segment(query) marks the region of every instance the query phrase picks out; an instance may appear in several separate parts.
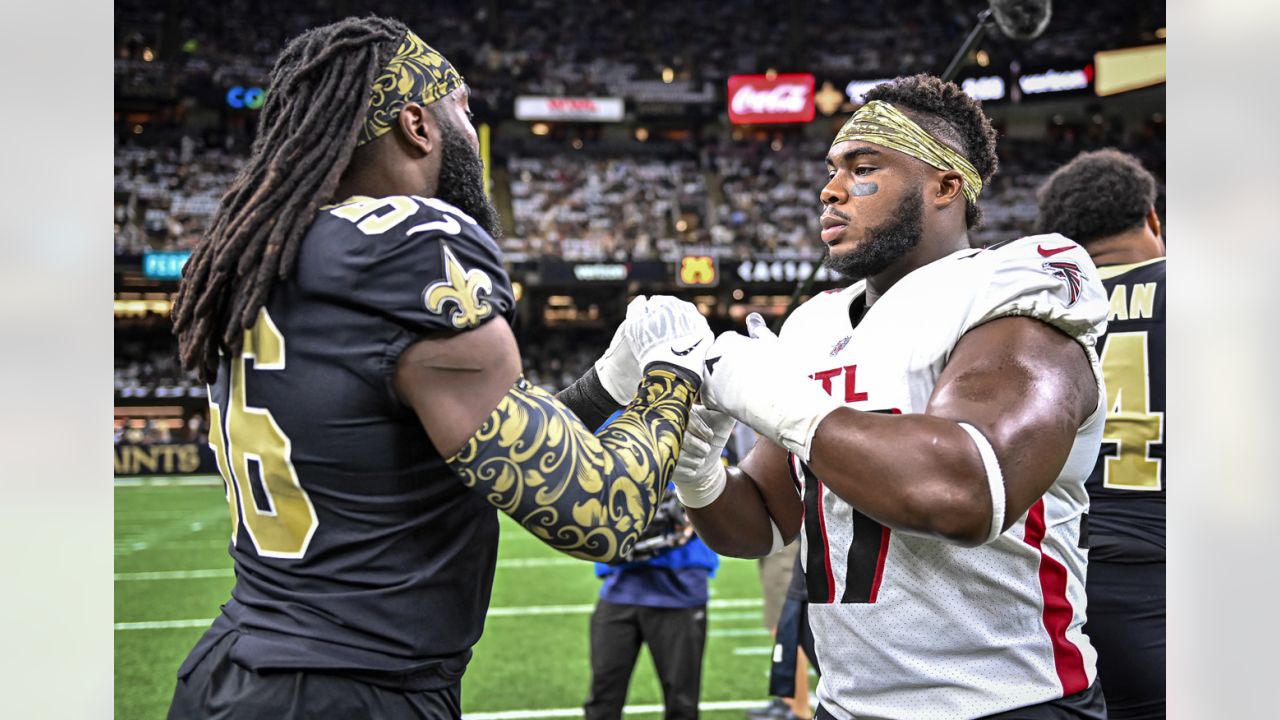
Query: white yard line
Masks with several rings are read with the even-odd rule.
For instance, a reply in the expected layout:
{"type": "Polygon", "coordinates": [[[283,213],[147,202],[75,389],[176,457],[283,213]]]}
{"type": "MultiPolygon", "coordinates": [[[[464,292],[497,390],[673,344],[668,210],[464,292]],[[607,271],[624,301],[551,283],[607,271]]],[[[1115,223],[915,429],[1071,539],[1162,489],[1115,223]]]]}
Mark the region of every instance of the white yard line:
{"type": "Polygon", "coordinates": [[[195,475],[191,476],[157,476],[135,477],[122,477],[113,479],[115,488],[134,487],[198,486],[202,487],[209,486],[219,486],[223,485],[222,477],[215,475],[195,475]]]}
{"type": "Polygon", "coordinates": [[[230,544],[229,531],[228,536],[219,540],[199,541],[173,541],[165,542],[163,545],[150,548],[151,550],[168,551],[202,550],[215,549],[227,550],[230,544]]]}
{"type": "Polygon", "coordinates": [[[719,612],[711,615],[710,618],[713,621],[728,622],[746,620],[761,621],[761,612],[744,612],[719,612]]]}
{"type": "Polygon", "coordinates": [[[163,547],[166,543],[200,531],[209,525],[227,517],[227,507],[217,507],[198,513],[189,514],[190,522],[185,524],[175,524],[156,532],[147,533],[133,538],[126,536],[116,541],[115,556],[127,555],[154,547],[163,547]]]}
{"type": "Polygon", "coordinates": [[[567,615],[590,614],[594,609],[594,604],[576,604],[574,605],[561,605],[493,607],[488,610],[487,617],[517,617],[541,615],[567,615]]]}
{"type": "Polygon", "coordinates": [[[715,629],[709,630],[708,635],[712,637],[745,637],[770,636],[771,632],[761,627],[755,628],[733,628],[715,629]]]}
{"type": "Polygon", "coordinates": [[[123,630],[148,630],[182,628],[190,628],[207,627],[212,624],[213,618],[206,619],[168,620],[124,623],[114,623],[114,629],[118,631],[123,630]]]}
{"type": "Polygon", "coordinates": [[[233,577],[235,572],[230,568],[215,568],[213,569],[206,569],[179,571],[163,571],[115,573],[114,581],[147,581],[201,579],[227,577],[233,577]]]}
{"type": "MultiPolygon", "coordinates": [[[[462,720],[516,720],[526,718],[560,718],[583,717],[583,708],[561,708],[542,710],[520,710],[479,713],[465,713],[462,720]]],[[[743,710],[759,707],[767,702],[767,698],[752,700],[699,702],[699,710],[703,712],[720,711],[743,710]]],[[[628,705],[623,708],[623,712],[630,715],[659,714],[664,712],[663,705],[628,705]]]]}
{"type": "MultiPolygon", "coordinates": [[[[113,578],[117,581],[151,581],[200,579],[220,577],[234,577],[233,569],[229,568],[220,568],[189,570],[116,573],[113,578]]],[[[498,569],[523,569],[573,565],[582,565],[582,561],[569,558],[536,558],[497,560],[498,569]]],[[[223,542],[213,546],[224,546],[228,543],[223,542]]]]}
{"type": "MultiPolygon", "coordinates": [[[[522,617],[538,615],[569,615],[590,614],[594,608],[594,604],[578,604],[572,605],[518,606],[489,608],[487,617],[522,617]]],[[[170,620],[135,622],[116,622],[113,628],[118,631],[147,630],[206,626],[213,622],[212,618],[205,619],[170,620]]],[[[725,608],[758,607],[764,602],[758,598],[734,599],[712,600],[710,604],[711,609],[725,608]]]]}

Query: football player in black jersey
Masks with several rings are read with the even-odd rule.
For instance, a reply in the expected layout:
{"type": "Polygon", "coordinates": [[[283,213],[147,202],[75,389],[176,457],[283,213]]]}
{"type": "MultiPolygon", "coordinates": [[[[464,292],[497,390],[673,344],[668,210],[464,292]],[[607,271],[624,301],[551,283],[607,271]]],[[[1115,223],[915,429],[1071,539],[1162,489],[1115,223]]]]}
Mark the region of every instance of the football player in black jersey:
{"type": "Polygon", "coordinates": [[[1165,310],[1165,249],[1155,205],[1156,181],[1135,157],[1113,150],[1082,153],[1051,176],[1038,192],[1040,231],[1060,233],[1082,244],[1096,263],[1111,301],[1107,331],[1098,346],[1107,391],[1108,411],[1101,454],[1087,485],[1091,503],[1089,518],[1088,623],[1085,628],[1098,653],[1098,669],[1111,719],[1165,717],[1165,310]]]}
{"type": "Polygon", "coordinates": [[[694,306],[669,298],[637,299],[604,358],[559,399],[525,383],[511,325],[515,300],[495,240],[497,217],[485,197],[476,134],[469,121],[468,88],[450,63],[400,22],[369,16],[313,29],[292,40],[277,59],[250,158],[220,204],[207,236],[187,264],[173,315],[183,365],[209,384],[212,444],[226,488],[236,580],[231,599],[181,666],[170,718],[387,718],[459,716],[460,679],[482,629],[495,567],[499,508],[552,547],[584,559],[608,561],[628,553],[658,505],[675,466],[711,332],[694,306]],[[624,404],[626,410],[597,437],[588,430],[624,404]]]}

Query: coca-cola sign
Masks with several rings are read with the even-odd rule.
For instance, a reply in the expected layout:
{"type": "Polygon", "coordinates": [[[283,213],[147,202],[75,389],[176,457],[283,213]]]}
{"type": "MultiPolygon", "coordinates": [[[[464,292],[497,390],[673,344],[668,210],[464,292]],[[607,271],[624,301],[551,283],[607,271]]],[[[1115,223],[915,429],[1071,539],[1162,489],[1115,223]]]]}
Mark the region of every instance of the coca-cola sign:
{"type": "Polygon", "coordinates": [[[732,75],[728,81],[728,106],[730,121],[735,124],[790,123],[809,122],[815,117],[814,96],[814,76],[810,74],[777,74],[771,78],[765,75],[732,75]]]}

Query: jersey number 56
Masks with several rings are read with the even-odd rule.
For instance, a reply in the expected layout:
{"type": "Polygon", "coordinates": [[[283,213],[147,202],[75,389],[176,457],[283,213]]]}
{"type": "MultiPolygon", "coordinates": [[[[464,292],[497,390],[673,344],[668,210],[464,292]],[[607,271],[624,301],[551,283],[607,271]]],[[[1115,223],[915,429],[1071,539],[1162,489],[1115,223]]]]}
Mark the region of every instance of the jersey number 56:
{"type": "Polygon", "coordinates": [[[308,495],[299,482],[291,457],[291,442],[278,425],[269,410],[246,405],[245,378],[248,363],[252,362],[254,371],[277,371],[285,369],[285,339],[264,308],[255,323],[246,333],[243,348],[239,356],[231,360],[226,417],[210,391],[210,441],[215,453],[219,470],[225,481],[232,522],[232,542],[236,542],[241,517],[259,556],[280,558],[302,558],[318,524],[316,513],[308,495]],[[261,493],[254,493],[254,480],[259,482],[261,493]]]}

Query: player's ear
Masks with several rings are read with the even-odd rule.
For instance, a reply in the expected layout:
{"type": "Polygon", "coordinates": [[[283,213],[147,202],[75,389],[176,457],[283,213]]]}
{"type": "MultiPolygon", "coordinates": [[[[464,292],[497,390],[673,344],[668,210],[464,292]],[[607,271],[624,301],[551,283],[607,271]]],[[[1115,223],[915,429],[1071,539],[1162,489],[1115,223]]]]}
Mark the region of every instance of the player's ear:
{"type": "Polygon", "coordinates": [[[1153,205],[1148,212],[1146,220],[1147,227],[1156,238],[1162,239],[1160,219],[1153,205]]]}
{"type": "Polygon", "coordinates": [[[426,108],[415,103],[406,103],[399,113],[397,119],[402,138],[413,149],[425,156],[431,153],[435,145],[435,138],[439,136],[439,130],[435,127],[436,119],[426,108]]]}
{"type": "Polygon", "coordinates": [[[935,207],[941,209],[958,200],[963,201],[963,177],[959,172],[952,170],[938,171],[932,200],[935,207]]]}

